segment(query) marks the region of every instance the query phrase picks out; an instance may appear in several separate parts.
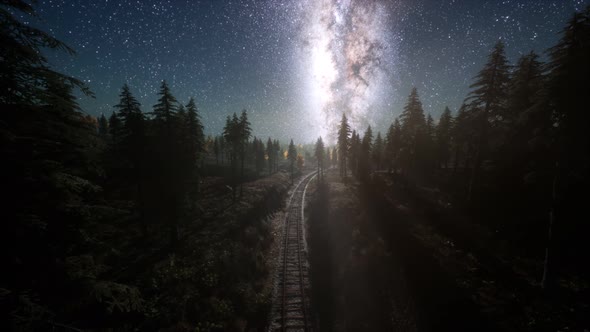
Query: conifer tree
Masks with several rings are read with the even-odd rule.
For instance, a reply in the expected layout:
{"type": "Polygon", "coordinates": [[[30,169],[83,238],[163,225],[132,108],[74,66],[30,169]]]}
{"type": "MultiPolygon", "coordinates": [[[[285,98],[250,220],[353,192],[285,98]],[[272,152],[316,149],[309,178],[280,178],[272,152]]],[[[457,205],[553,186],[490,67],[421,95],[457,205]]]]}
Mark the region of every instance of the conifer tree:
{"type": "Polygon", "coordinates": [[[48,99],[55,98],[55,94],[51,90],[58,81],[62,85],[78,89],[88,96],[94,96],[88,88],[82,81],[51,69],[43,51],[47,49],[63,51],[69,55],[74,55],[75,51],[67,45],[43,31],[35,28],[27,22],[21,22],[14,16],[20,16],[26,19],[35,18],[37,14],[32,5],[25,1],[19,0],[1,1],[0,13],[2,22],[0,30],[0,39],[2,43],[0,50],[0,104],[7,105],[37,105],[41,103],[49,104],[54,103],[48,99]]]}
{"type": "Polygon", "coordinates": [[[507,109],[506,105],[508,93],[509,73],[509,65],[505,55],[503,42],[498,41],[488,58],[488,61],[475,78],[475,82],[470,87],[472,90],[467,99],[470,103],[471,116],[475,119],[478,135],[475,154],[475,158],[469,183],[467,201],[472,199],[474,190],[478,180],[481,166],[483,160],[486,156],[490,132],[491,129],[500,125],[507,115],[507,109]]]}
{"type": "Polygon", "coordinates": [[[293,181],[294,171],[294,166],[297,160],[297,154],[298,156],[297,150],[294,144],[292,138],[291,140],[288,149],[288,158],[290,165],[291,177],[291,181],[293,181]]]}
{"type": "MultiPolygon", "coordinates": [[[[590,56],[590,4],[583,11],[575,13],[566,26],[558,43],[549,50],[548,103],[550,113],[553,117],[552,129],[546,130],[544,123],[537,123],[539,133],[551,133],[555,141],[550,143],[552,147],[548,161],[553,161],[553,173],[550,187],[551,207],[549,213],[548,234],[542,283],[543,288],[549,288],[555,279],[555,273],[558,269],[552,266],[560,260],[555,258],[556,244],[565,239],[558,237],[567,219],[588,220],[588,212],[584,205],[589,201],[588,188],[590,184],[590,115],[588,111],[588,86],[590,86],[590,68],[588,60],[590,56]],[[570,196],[569,200],[563,199],[570,196]]],[[[586,223],[576,224],[578,234],[588,234],[589,228],[586,223]]],[[[534,113],[541,114],[545,112],[541,109],[534,113]]],[[[575,242],[586,242],[584,237],[575,242]]]]}
{"type": "Polygon", "coordinates": [[[399,158],[402,144],[401,139],[401,125],[398,118],[396,118],[393,124],[389,127],[386,139],[385,156],[388,166],[388,170],[391,174],[391,172],[397,173],[397,169],[399,168],[399,158]]]}
{"type": "Polygon", "coordinates": [[[400,116],[401,124],[401,141],[400,154],[401,164],[403,172],[411,171],[415,173],[416,171],[421,170],[421,164],[424,159],[425,149],[426,121],[423,109],[416,88],[413,88],[406,104],[404,110],[400,116]]]}
{"type": "Polygon", "coordinates": [[[325,148],[321,135],[316,142],[315,147],[314,155],[317,161],[318,182],[322,180],[323,174],[325,158],[325,148]]]}
{"type": "Polygon", "coordinates": [[[130,184],[136,188],[136,192],[135,201],[140,215],[139,219],[141,224],[143,235],[147,236],[147,222],[145,218],[144,186],[142,185],[145,180],[145,169],[144,165],[146,161],[145,154],[145,145],[146,141],[145,122],[144,116],[140,108],[140,104],[131,93],[126,83],[121,90],[119,103],[113,107],[117,110],[114,116],[121,121],[117,143],[113,148],[112,152],[114,156],[121,163],[123,163],[121,176],[131,182],[130,184]]]}
{"type": "Polygon", "coordinates": [[[350,134],[350,127],[347,119],[345,114],[343,114],[340,124],[338,132],[338,142],[337,140],[338,147],[338,156],[340,172],[341,177],[345,178],[347,175],[347,170],[348,154],[350,146],[349,138],[350,134]]]}
{"type": "Polygon", "coordinates": [[[203,148],[205,140],[204,130],[198,110],[195,102],[192,96],[186,106],[186,124],[188,128],[188,145],[189,161],[192,168],[195,169],[201,154],[203,152],[203,148]]]}
{"type": "Polygon", "coordinates": [[[274,166],[274,161],[276,157],[276,155],[273,143],[270,137],[269,137],[266,144],[266,151],[268,166],[268,171],[269,175],[272,174],[274,166]]]}
{"type": "Polygon", "coordinates": [[[101,113],[101,115],[98,120],[98,133],[100,137],[105,138],[108,136],[108,132],[109,130],[108,125],[108,121],[106,117],[105,117],[103,113],[101,113]]]}
{"type": "Polygon", "coordinates": [[[381,170],[385,146],[384,147],[384,142],[380,132],[378,132],[375,141],[372,153],[372,160],[375,166],[376,171],[377,170],[381,170]]]}
{"type": "Polygon", "coordinates": [[[167,221],[168,225],[170,241],[173,245],[177,242],[178,238],[179,209],[180,205],[184,198],[185,188],[183,172],[185,168],[185,164],[183,159],[182,146],[180,145],[179,130],[178,104],[176,99],[172,94],[166,82],[167,81],[163,81],[160,88],[158,102],[153,106],[155,150],[158,157],[154,162],[159,174],[156,185],[155,190],[163,194],[161,202],[164,214],[163,219],[167,221]]]}
{"type": "Polygon", "coordinates": [[[115,146],[119,144],[121,136],[121,121],[116,113],[117,112],[113,112],[109,118],[109,126],[108,124],[110,138],[111,142],[112,145],[115,146]]]}
{"type": "Polygon", "coordinates": [[[241,197],[243,193],[244,169],[244,162],[246,155],[246,147],[252,131],[250,123],[247,116],[247,111],[244,109],[241,114],[239,119],[238,126],[237,131],[238,129],[238,136],[239,144],[238,142],[239,150],[239,154],[241,162],[241,176],[240,193],[241,197]]]}
{"type": "Polygon", "coordinates": [[[357,156],[358,160],[358,174],[361,179],[367,180],[369,175],[371,171],[371,160],[373,144],[373,137],[372,130],[369,125],[360,143],[357,156]]]}
{"type": "Polygon", "coordinates": [[[448,167],[448,163],[450,158],[451,150],[451,135],[453,120],[450,109],[446,107],[442,114],[436,127],[435,139],[436,143],[436,147],[437,167],[448,167]]]}

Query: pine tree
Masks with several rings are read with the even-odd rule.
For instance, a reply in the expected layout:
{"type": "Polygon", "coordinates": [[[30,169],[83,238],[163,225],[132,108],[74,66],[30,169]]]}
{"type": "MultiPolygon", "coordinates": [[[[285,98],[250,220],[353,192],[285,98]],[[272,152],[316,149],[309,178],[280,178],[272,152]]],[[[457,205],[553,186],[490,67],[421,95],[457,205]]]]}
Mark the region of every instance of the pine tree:
{"type": "Polygon", "coordinates": [[[167,84],[166,81],[162,81],[158,95],[160,96],[157,103],[153,107],[153,112],[154,120],[156,124],[160,130],[165,130],[165,134],[171,137],[172,133],[172,129],[176,117],[176,113],[178,109],[178,104],[176,99],[171,93],[170,89],[167,84]]]}
{"type": "Polygon", "coordinates": [[[280,160],[284,160],[283,154],[279,140],[275,139],[273,144],[274,148],[274,152],[275,156],[274,161],[275,159],[275,171],[278,171],[279,162],[280,160]]]}
{"type": "Polygon", "coordinates": [[[323,174],[325,157],[324,152],[325,154],[325,148],[321,135],[316,142],[315,147],[314,155],[317,160],[318,177],[318,181],[321,181],[323,174]]]}
{"type": "Polygon", "coordinates": [[[385,156],[388,165],[388,169],[391,174],[392,170],[396,174],[399,167],[399,158],[402,144],[401,139],[401,125],[398,119],[396,118],[393,124],[389,127],[386,139],[385,156]]]}
{"type": "Polygon", "coordinates": [[[238,124],[239,153],[241,162],[241,173],[240,196],[244,195],[243,194],[244,169],[244,162],[246,155],[246,147],[252,131],[250,123],[247,116],[247,111],[244,109],[241,114],[238,124]]]}
{"type": "Polygon", "coordinates": [[[109,129],[108,126],[108,120],[102,113],[98,120],[98,133],[100,137],[105,138],[108,136],[109,129]]]}
{"type": "Polygon", "coordinates": [[[400,116],[401,124],[401,136],[400,159],[403,172],[422,170],[421,165],[424,159],[425,148],[426,122],[423,109],[416,88],[413,88],[403,112],[400,116]]]}
{"type": "Polygon", "coordinates": [[[238,154],[241,148],[241,143],[239,129],[239,119],[236,113],[233,113],[233,117],[227,116],[225,125],[223,131],[223,137],[225,142],[227,142],[227,149],[229,153],[229,157],[230,165],[232,176],[232,192],[234,202],[235,200],[235,190],[237,183],[237,164],[238,154]]]}
{"type": "Polygon", "coordinates": [[[276,157],[276,155],[273,143],[270,137],[269,137],[266,144],[266,151],[268,163],[268,169],[269,175],[272,174],[274,165],[274,161],[276,157]]]}
{"type": "Polygon", "coordinates": [[[121,121],[116,113],[117,112],[113,112],[109,118],[109,126],[108,124],[110,138],[112,147],[113,146],[117,146],[119,144],[121,137],[121,121]]]}
{"type": "MultiPolygon", "coordinates": [[[[590,186],[590,116],[588,110],[588,86],[590,86],[590,68],[588,60],[590,56],[590,5],[585,10],[574,14],[563,31],[559,42],[549,50],[548,100],[549,110],[553,118],[553,137],[551,158],[554,163],[550,188],[551,206],[549,213],[548,234],[542,285],[545,289],[552,285],[556,269],[553,264],[560,260],[554,258],[556,243],[564,240],[553,236],[563,233],[564,225],[567,220],[588,220],[588,213],[585,205],[588,201],[588,186],[590,186]]],[[[588,234],[588,223],[578,223],[575,228],[577,234],[588,234]]],[[[588,249],[578,243],[587,241],[584,237],[574,242],[578,248],[588,249]]],[[[540,132],[547,132],[541,123],[540,132]]]]}
{"type": "Polygon", "coordinates": [[[292,138],[291,140],[288,149],[288,158],[290,165],[291,177],[291,181],[293,181],[294,175],[294,166],[297,160],[297,154],[298,156],[297,150],[294,144],[292,138]]]}
{"type": "Polygon", "coordinates": [[[430,114],[427,115],[426,121],[424,141],[423,161],[426,174],[430,174],[437,165],[437,160],[435,142],[435,132],[436,128],[435,127],[434,120],[430,114]]]}
{"type": "Polygon", "coordinates": [[[380,132],[378,132],[375,141],[372,153],[372,160],[375,166],[376,170],[381,170],[385,146],[384,147],[384,142],[380,132]]]}
{"type": "Polygon", "coordinates": [[[507,115],[507,109],[506,105],[508,93],[509,73],[509,66],[504,51],[504,44],[499,40],[488,58],[488,62],[475,78],[475,82],[470,87],[472,90],[467,99],[470,103],[470,108],[475,114],[472,115],[476,120],[478,135],[475,158],[469,184],[467,200],[472,200],[474,190],[477,183],[482,162],[485,157],[488,148],[487,144],[489,140],[490,129],[499,126],[505,119],[507,115]]]}
{"type": "MultiPolygon", "coordinates": [[[[0,50],[1,89],[0,94],[0,128],[2,159],[0,166],[0,177],[3,193],[3,205],[0,217],[2,224],[0,239],[4,264],[3,271],[3,287],[27,297],[31,296],[31,305],[12,300],[3,305],[5,312],[22,312],[26,315],[27,325],[22,324],[23,320],[6,315],[3,325],[20,327],[25,330],[50,328],[45,322],[39,322],[60,306],[49,304],[63,296],[62,290],[71,285],[67,283],[65,262],[67,258],[81,253],[90,242],[85,234],[90,234],[93,217],[90,212],[98,204],[97,197],[101,189],[92,181],[100,175],[100,166],[95,158],[98,139],[96,128],[81,111],[74,93],[75,85],[58,75],[44,78],[43,86],[35,86],[38,82],[23,82],[18,77],[16,82],[7,82],[5,74],[12,52],[18,53],[24,49],[38,51],[38,55],[45,53],[36,47],[7,43],[4,30],[12,25],[5,21],[7,13],[4,8],[7,2],[3,1],[0,8],[0,35],[2,39],[0,50]],[[31,100],[22,100],[20,92],[30,94],[31,100]],[[30,309],[43,314],[27,315],[30,309]],[[6,85],[10,85],[13,91],[5,91],[6,85]],[[25,87],[19,84],[32,84],[25,87]]],[[[20,63],[12,74],[32,78],[36,74],[23,72],[28,65],[20,63]]],[[[27,67],[32,71],[40,68],[27,67]]],[[[11,5],[20,1],[10,1],[11,5]]]]}
{"type": "Polygon", "coordinates": [[[183,149],[180,143],[182,130],[180,126],[182,122],[179,119],[177,112],[178,108],[178,104],[176,99],[172,94],[166,82],[167,81],[163,81],[158,94],[160,96],[152,111],[154,127],[155,151],[159,158],[154,161],[158,164],[155,166],[159,174],[155,190],[162,194],[162,210],[164,214],[163,218],[168,222],[169,235],[171,243],[174,244],[178,241],[178,235],[177,231],[179,220],[179,213],[180,203],[184,200],[185,186],[185,179],[184,174],[185,166],[183,149]]]}
{"type": "Polygon", "coordinates": [[[371,171],[371,159],[373,144],[373,137],[372,130],[369,125],[365,132],[359,147],[358,152],[358,174],[361,179],[367,180],[369,175],[371,171]]]}
{"type": "Polygon", "coordinates": [[[443,166],[443,167],[447,168],[451,153],[451,135],[453,123],[453,119],[449,108],[445,106],[445,109],[442,114],[436,127],[435,139],[436,141],[436,148],[437,166],[439,167],[443,166]]]}
{"type": "Polygon", "coordinates": [[[469,106],[466,104],[462,104],[456,116],[454,125],[451,130],[452,140],[452,147],[454,155],[453,160],[453,174],[456,174],[460,166],[465,169],[469,168],[468,162],[471,158],[470,154],[473,149],[473,138],[475,134],[473,123],[473,119],[469,116],[470,114],[467,110],[469,106]]]}
{"type": "Polygon", "coordinates": [[[123,172],[122,177],[130,182],[131,185],[136,187],[136,194],[135,201],[140,214],[140,219],[143,235],[147,235],[147,224],[145,218],[145,206],[143,188],[142,184],[145,180],[145,167],[143,167],[146,161],[145,151],[146,135],[145,129],[144,116],[140,108],[140,104],[134,97],[130,91],[129,87],[125,83],[119,96],[121,101],[113,107],[117,110],[115,115],[121,122],[116,146],[113,146],[112,152],[114,156],[119,162],[124,164],[121,170],[123,172]]]}
{"type": "Polygon", "coordinates": [[[193,170],[196,169],[200,155],[203,151],[204,142],[205,142],[204,128],[202,124],[201,120],[194,98],[191,97],[188,102],[186,106],[186,125],[188,128],[188,143],[189,163],[193,170]]]}
{"type": "Polygon", "coordinates": [[[134,168],[139,166],[142,161],[143,152],[142,152],[145,139],[144,116],[140,108],[140,104],[131,93],[129,87],[125,83],[119,96],[121,101],[113,107],[117,110],[115,114],[117,121],[121,124],[117,124],[119,133],[118,146],[116,147],[119,152],[119,156],[130,158],[130,162],[134,168]]]}
{"type": "Polygon", "coordinates": [[[22,0],[13,0],[0,2],[0,16],[1,21],[0,36],[2,46],[0,50],[0,105],[36,105],[40,103],[51,104],[50,99],[55,98],[55,94],[51,90],[58,81],[62,85],[80,89],[87,96],[94,95],[82,81],[55,71],[50,68],[44,54],[46,49],[63,51],[69,55],[74,55],[75,51],[67,45],[43,31],[32,27],[28,22],[24,23],[15,18],[14,13],[25,18],[33,18],[37,16],[32,5],[22,0]]]}
{"type": "Polygon", "coordinates": [[[350,146],[349,138],[350,134],[350,127],[347,119],[345,114],[343,114],[340,124],[338,132],[338,159],[340,163],[339,167],[340,169],[340,173],[341,177],[346,178],[347,174],[348,153],[350,146]]]}
{"type": "Polygon", "coordinates": [[[259,173],[263,171],[265,166],[265,148],[264,144],[261,139],[254,138],[255,146],[255,163],[257,172],[259,173]]]}

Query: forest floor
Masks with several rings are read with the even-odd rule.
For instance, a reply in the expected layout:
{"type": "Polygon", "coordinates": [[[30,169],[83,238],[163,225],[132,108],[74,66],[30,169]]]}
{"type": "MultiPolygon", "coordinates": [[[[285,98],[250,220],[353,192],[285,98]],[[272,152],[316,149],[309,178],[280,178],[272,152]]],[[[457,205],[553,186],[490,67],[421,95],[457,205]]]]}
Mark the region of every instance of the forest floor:
{"type": "Polygon", "coordinates": [[[374,178],[371,188],[373,203],[382,199],[381,211],[390,211],[391,215],[390,223],[397,222],[402,224],[408,235],[433,261],[460,292],[467,296],[482,318],[481,322],[489,326],[491,330],[514,331],[586,331],[590,328],[588,299],[590,294],[587,282],[577,277],[563,273],[554,292],[543,292],[540,286],[542,270],[542,260],[524,256],[510,242],[503,239],[467,213],[459,209],[453,209],[431,188],[423,188],[407,190],[395,183],[389,175],[381,174],[374,178]]]}
{"type": "Polygon", "coordinates": [[[519,256],[505,256],[511,251],[503,244],[492,245],[493,234],[478,224],[466,222],[463,217],[455,214],[442,214],[408,192],[397,188],[387,175],[376,175],[370,185],[364,185],[350,177],[344,183],[335,169],[326,173],[324,184],[313,183],[309,189],[308,228],[313,298],[317,324],[321,330],[347,331],[356,330],[387,331],[457,331],[461,330],[496,331],[588,331],[588,300],[584,298],[588,291],[583,281],[567,282],[559,296],[541,293],[536,275],[539,263],[519,256]]]}
{"type": "Polygon", "coordinates": [[[363,186],[349,177],[344,183],[335,171],[329,171],[325,178],[325,184],[312,186],[308,191],[310,196],[309,219],[309,234],[312,287],[312,304],[317,314],[317,324],[321,330],[346,331],[358,330],[369,331],[393,331],[486,330],[480,328],[483,318],[475,311],[469,297],[461,292],[449,277],[445,275],[428,251],[415,239],[409,235],[402,222],[391,221],[388,208],[384,206],[379,207],[369,199],[363,186]]]}
{"type": "Polygon", "coordinates": [[[243,184],[243,195],[237,188],[237,199],[233,201],[231,189],[222,177],[204,176],[199,185],[198,201],[190,202],[179,226],[179,238],[175,246],[170,246],[167,226],[158,224],[150,225],[148,236],[142,237],[132,203],[124,200],[104,202],[110,206],[119,206],[105,210],[93,228],[86,230],[93,238],[88,250],[93,254],[68,258],[68,269],[72,273],[70,285],[77,288],[68,299],[63,298],[56,305],[77,307],[72,316],[55,317],[55,321],[90,330],[115,328],[124,330],[133,327],[140,330],[191,331],[263,329],[267,322],[271,293],[270,282],[274,259],[273,233],[277,233],[275,214],[280,212],[291,184],[289,174],[281,171],[243,184]]]}
{"type": "Polygon", "coordinates": [[[523,255],[521,250],[517,250],[515,245],[477,221],[477,217],[459,208],[454,209],[448,204],[441,204],[441,195],[431,188],[414,188],[414,190],[405,190],[396,185],[392,178],[383,174],[375,182],[382,187],[383,199],[401,215],[409,234],[421,244],[430,254],[438,265],[473,302],[488,321],[492,321],[496,324],[495,329],[505,331],[590,331],[590,290],[588,282],[577,276],[562,271],[554,291],[543,293],[540,282],[543,268],[543,259],[523,255]]]}

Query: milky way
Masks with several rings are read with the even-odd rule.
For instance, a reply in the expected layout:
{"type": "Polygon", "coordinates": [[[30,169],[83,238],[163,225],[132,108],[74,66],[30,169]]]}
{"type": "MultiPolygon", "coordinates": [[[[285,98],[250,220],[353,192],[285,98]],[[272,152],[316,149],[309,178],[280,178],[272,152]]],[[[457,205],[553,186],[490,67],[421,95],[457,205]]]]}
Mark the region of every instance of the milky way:
{"type": "Polygon", "coordinates": [[[340,1],[334,0],[308,1],[299,15],[303,15],[300,41],[304,47],[300,56],[302,68],[307,73],[306,81],[310,96],[309,115],[315,119],[320,133],[332,140],[342,114],[346,114],[351,121],[353,128],[365,127],[369,122],[371,109],[379,102],[387,88],[388,69],[392,67],[396,49],[391,41],[391,25],[386,24],[390,21],[391,5],[387,6],[385,2],[352,0],[340,1]]]}
{"type": "Polygon", "coordinates": [[[23,21],[40,27],[79,51],[76,57],[53,53],[47,54],[55,68],[85,81],[96,94],[96,99],[80,98],[80,104],[86,113],[96,115],[112,113],[121,86],[127,82],[142,104],[142,110],[148,114],[154,105],[161,80],[166,79],[178,100],[186,102],[190,96],[195,97],[203,118],[207,134],[220,134],[227,115],[247,109],[256,135],[260,137],[274,136],[284,142],[291,138],[298,142],[311,142],[320,135],[332,139],[336,123],[344,112],[349,115],[355,129],[364,130],[369,125],[383,132],[401,111],[412,87],[417,87],[426,112],[437,118],[447,105],[455,112],[467,94],[473,78],[482,67],[491,48],[500,38],[505,42],[508,59],[514,64],[518,57],[533,50],[541,54],[559,39],[559,32],[573,13],[589,4],[590,0],[331,0],[141,0],[39,0],[37,9],[42,20],[21,16],[23,21]]]}

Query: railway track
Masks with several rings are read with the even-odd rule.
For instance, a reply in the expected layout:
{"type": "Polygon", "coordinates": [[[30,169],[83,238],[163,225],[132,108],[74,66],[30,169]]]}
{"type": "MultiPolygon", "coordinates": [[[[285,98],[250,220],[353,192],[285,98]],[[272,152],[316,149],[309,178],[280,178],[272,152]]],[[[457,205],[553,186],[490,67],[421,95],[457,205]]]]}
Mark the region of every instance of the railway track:
{"type": "Polygon", "coordinates": [[[308,184],[315,177],[316,171],[304,176],[296,186],[288,203],[279,262],[275,287],[275,294],[271,314],[270,331],[312,331],[311,318],[309,312],[309,299],[307,293],[309,282],[303,235],[305,192],[308,184]]]}

